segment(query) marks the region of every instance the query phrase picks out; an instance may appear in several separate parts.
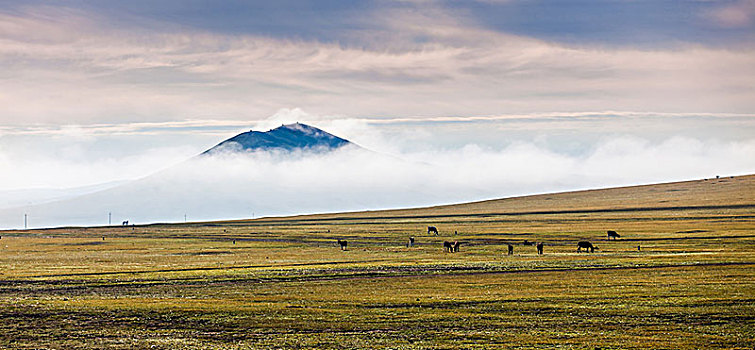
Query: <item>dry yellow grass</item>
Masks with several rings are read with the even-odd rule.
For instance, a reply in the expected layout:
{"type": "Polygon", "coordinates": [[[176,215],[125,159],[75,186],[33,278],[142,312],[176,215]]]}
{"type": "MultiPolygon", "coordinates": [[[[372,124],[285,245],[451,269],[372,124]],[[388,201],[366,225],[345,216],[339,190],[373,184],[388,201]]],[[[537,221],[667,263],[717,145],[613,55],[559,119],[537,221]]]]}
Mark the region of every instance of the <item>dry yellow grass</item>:
{"type": "Polygon", "coordinates": [[[543,195],[419,209],[333,214],[223,222],[128,227],[71,228],[0,232],[0,348],[104,348],[213,349],[284,348],[596,348],[753,349],[755,338],[755,175],[667,184],[543,195]],[[601,248],[595,253],[576,253],[576,242],[587,239],[601,248]],[[443,253],[442,241],[463,241],[459,253],[443,253]],[[545,255],[537,255],[534,246],[524,245],[524,241],[545,243],[545,255]],[[617,230],[623,237],[609,241],[605,230],[617,230]],[[349,241],[348,251],[338,250],[337,238],[349,241]],[[428,224],[440,228],[440,236],[426,234],[428,224]],[[416,237],[416,247],[405,247],[409,236],[416,237]],[[506,255],[507,244],[514,245],[515,255],[506,255]]]}

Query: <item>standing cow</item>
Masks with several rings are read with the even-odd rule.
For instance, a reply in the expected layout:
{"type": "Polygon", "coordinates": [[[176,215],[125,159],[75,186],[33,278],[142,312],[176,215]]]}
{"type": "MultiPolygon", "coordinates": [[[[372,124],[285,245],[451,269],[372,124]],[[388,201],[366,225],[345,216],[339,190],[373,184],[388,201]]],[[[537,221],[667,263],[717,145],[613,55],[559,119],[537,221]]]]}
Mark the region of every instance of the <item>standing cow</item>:
{"type": "Polygon", "coordinates": [[[607,236],[609,240],[612,238],[615,240],[621,237],[617,232],[612,230],[608,230],[607,232],[607,236]]]}
{"type": "Polygon", "coordinates": [[[346,240],[337,239],[339,246],[340,244],[340,249],[345,251],[346,249],[347,251],[347,244],[348,244],[346,240]]]}
{"type": "Polygon", "coordinates": [[[593,246],[590,242],[586,241],[582,241],[578,242],[578,247],[577,251],[581,253],[581,249],[584,248],[591,253],[598,249],[598,247],[597,246],[593,246]]]}
{"type": "Polygon", "coordinates": [[[543,249],[544,245],[541,241],[541,243],[536,244],[537,250],[538,255],[542,255],[543,253],[543,249]]]}
{"type": "Polygon", "coordinates": [[[508,245],[508,255],[512,255],[514,250],[514,249],[513,245],[509,244],[508,245]]]}

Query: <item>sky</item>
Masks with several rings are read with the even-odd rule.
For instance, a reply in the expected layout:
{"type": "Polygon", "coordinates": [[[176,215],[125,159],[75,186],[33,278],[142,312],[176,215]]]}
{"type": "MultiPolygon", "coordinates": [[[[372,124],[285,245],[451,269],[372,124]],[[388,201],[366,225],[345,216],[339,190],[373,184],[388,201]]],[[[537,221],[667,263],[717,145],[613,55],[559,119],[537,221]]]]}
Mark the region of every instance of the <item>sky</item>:
{"type": "MultiPolygon", "coordinates": [[[[381,154],[403,160],[400,164],[379,163],[405,174],[393,182],[377,183],[392,174],[376,171],[370,183],[354,182],[351,193],[362,187],[387,188],[423,183],[414,173],[428,171],[434,185],[415,197],[371,202],[349,201],[344,192],[322,205],[298,207],[303,211],[326,211],[433,204],[564,190],[755,173],[755,0],[647,1],[643,0],[581,1],[452,0],[354,1],[6,1],[0,0],[0,145],[0,209],[37,204],[118,186],[181,166],[191,157],[238,133],[253,129],[263,131],[287,122],[307,122],[381,154]],[[443,172],[404,166],[404,162],[452,166],[443,172]],[[482,187],[468,183],[480,172],[482,187]],[[461,163],[470,172],[455,171],[461,163]]],[[[345,164],[347,169],[365,168],[363,156],[342,156],[318,161],[345,164]]],[[[303,176],[334,181],[322,175],[322,165],[298,166],[303,176]]],[[[277,173],[279,162],[258,158],[250,167],[277,173]]],[[[268,211],[268,215],[297,212],[297,204],[288,202],[268,211]]],[[[0,219],[0,227],[18,227],[17,212],[9,224],[0,219]]],[[[275,188],[278,176],[256,179],[275,188]]],[[[153,220],[162,218],[134,213],[129,216],[153,220]]]]}

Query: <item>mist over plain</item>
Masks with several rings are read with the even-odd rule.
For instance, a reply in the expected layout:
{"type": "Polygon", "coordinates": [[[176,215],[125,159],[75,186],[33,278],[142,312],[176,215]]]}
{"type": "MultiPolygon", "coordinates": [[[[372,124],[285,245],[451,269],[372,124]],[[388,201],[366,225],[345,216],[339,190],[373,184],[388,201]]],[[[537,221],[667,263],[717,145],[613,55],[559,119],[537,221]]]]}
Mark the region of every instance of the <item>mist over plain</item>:
{"type": "MultiPolygon", "coordinates": [[[[528,136],[503,140],[495,148],[495,135],[506,136],[505,132],[491,132],[490,139],[474,131],[482,139],[451,142],[434,139],[464,133],[463,128],[442,131],[436,126],[404,128],[405,132],[344,121],[322,121],[323,129],[351,140],[364,147],[348,146],[329,152],[223,152],[208,156],[178,157],[196,149],[176,151],[180,145],[162,145],[168,151],[162,159],[158,147],[144,153],[144,159],[132,154],[129,159],[131,166],[148,173],[142,178],[104,190],[99,189],[61,200],[42,200],[27,206],[0,209],[0,228],[23,228],[23,214],[29,214],[29,227],[73,225],[105,225],[111,212],[113,223],[183,222],[185,214],[188,221],[238,219],[267,216],[425,206],[551,192],[745,174],[755,171],[755,140],[747,138],[729,139],[695,137],[693,133],[663,137],[643,136],[636,132],[614,133],[607,137],[590,138],[589,133],[549,143],[544,138],[554,138],[554,130],[529,134],[518,129],[517,134],[528,136]]],[[[65,165],[66,159],[55,161],[62,174],[109,169],[101,162],[109,162],[117,170],[117,163],[111,159],[65,165]]],[[[50,166],[38,158],[32,168],[18,170],[31,172],[33,168],[50,166]]],[[[103,179],[122,180],[100,174],[103,179]]]]}

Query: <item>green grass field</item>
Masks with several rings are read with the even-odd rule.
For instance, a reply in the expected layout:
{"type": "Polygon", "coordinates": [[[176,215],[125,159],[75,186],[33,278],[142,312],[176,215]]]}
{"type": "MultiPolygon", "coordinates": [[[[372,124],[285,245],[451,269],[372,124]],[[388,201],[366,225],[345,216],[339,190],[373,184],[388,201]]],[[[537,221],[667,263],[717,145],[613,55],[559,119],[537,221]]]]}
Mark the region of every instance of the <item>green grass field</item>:
{"type": "Polygon", "coordinates": [[[534,196],[419,209],[329,214],[239,221],[127,227],[72,228],[0,232],[0,348],[41,349],[142,348],[165,349],[351,348],[432,349],[480,348],[667,349],[755,349],[755,175],[730,178],[534,196]],[[586,239],[599,247],[594,253],[576,252],[576,242],[586,239]],[[444,253],[442,241],[462,241],[460,253],[444,253]],[[544,255],[537,255],[535,246],[523,245],[524,241],[545,243],[544,255]],[[617,230],[621,239],[607,240],[606,230],[617,230]],[[439,236],[426,234],[428,225],[439,227],[439,236]],[[340,251],[336,239],[348,240],[348,250],[340,251]],[[410,235],[416,239],[415,247],[406,247],[410,235]],[[514,255],[506,255],[508,243],[514,246],[514,255]]]}

